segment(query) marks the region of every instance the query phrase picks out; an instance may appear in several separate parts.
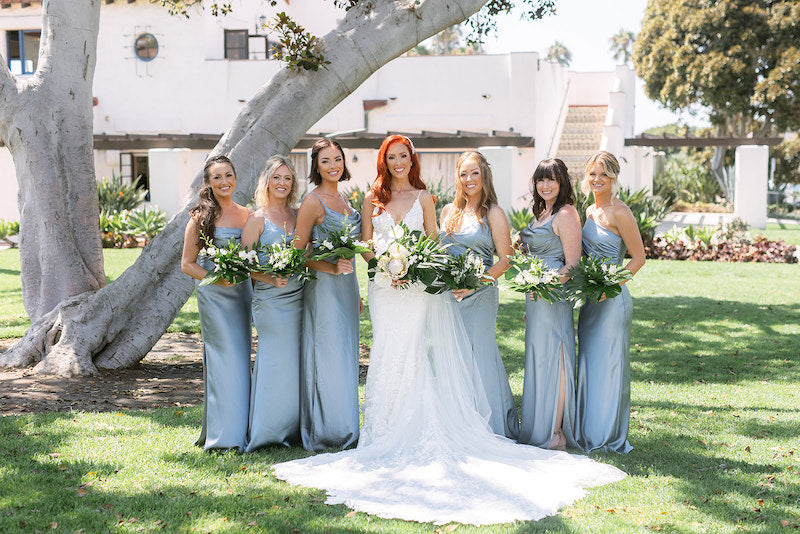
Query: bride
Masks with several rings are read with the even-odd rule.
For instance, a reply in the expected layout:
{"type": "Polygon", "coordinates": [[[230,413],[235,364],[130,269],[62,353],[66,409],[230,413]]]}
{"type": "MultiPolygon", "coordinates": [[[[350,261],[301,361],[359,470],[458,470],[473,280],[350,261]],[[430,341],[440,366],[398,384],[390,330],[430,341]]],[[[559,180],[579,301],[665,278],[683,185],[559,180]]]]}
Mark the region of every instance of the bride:
{"type": "MultiPolygon", "coordinates": [[[[339,504],[382,517],[437,523],[458,522],[478,525],[523,520],[538,520],[584,496],[586,487],[602,485],[624,478],[624,472],[584,457],[517,444],[492,432],[488,424],[489,409],[464,327],[454,303],[444,295],[428,295],[418,283],[386,288],[369,284],[369,303],[373,335],[363,408],[364,420],[357,448],[336,453],[319,455],[274,465],[275,476],[291,483],[327,490],[327,504],[339,504]]],[[[432,237],[436,232],[434,201],[420,178],[419,160],[410,139],[395,134],[384,140],[378,155],[378,176],[365,200],[362,212],[362,239],[373,239],[378,247],[391,239],[391,227],[402,221],[411,230],[422,230],[432,237]]]]}

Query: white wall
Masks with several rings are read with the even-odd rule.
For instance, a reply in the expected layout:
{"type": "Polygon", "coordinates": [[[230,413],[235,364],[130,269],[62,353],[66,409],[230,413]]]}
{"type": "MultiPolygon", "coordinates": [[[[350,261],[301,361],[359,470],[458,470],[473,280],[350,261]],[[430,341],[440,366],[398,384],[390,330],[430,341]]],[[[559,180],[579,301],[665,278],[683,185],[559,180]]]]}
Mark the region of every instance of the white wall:
{"type": "Polygon", "coordinates": [[[735,179],[734,214],[744,220],[752,227],[762,229],[766,228],[767,210],[768,170],[769,150],[768,146],[738,146],[735,151],[735,179]]]}

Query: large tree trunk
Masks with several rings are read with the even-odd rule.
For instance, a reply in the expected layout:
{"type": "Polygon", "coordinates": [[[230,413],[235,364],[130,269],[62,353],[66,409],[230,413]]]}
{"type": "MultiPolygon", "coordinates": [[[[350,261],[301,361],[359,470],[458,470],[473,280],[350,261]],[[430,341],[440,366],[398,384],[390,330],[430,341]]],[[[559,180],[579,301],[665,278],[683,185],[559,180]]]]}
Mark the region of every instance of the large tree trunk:
{"type": "Polygon", "coordinates": [[[105,285],[98,218],[98,208],[92,145],[92,87],[99,16],[99,1],[77,1],[52,0],[43,2],[42,55],[36,74],[26,80],[14,79],[3,60],[0,69],[3,88],[0,94],[0,135],[12,154],[17,171],[21,220],[20,248],[23,303],[32,322],[38,320],[65,299],[105,285]]]}
{"type": "MultiPolygon", "coordinates": [[[[288,153],[310,127],[383,65],[430,36],[469,17],[484,4],[485,0],[433,0],[409,1],[374,0],[350,9],[337,28],[323,38],[325,55],[330,64],[316,72],[280,70],[245,107],[212,153],[230,154],[239,176],[236,200],[245,204],[252,196],[256,178],[269,155],[288,153]]],[[[194,205],[201,178],[195,178],[193,199],[143,251],[141,256],[119,279],[98,291],[88,292],[63,302],[54,310],[34,323],[19,342],[0,357],[0,365],[22,366],[37,362],[36,370],[64,375],[93,373],[99,368],[118,368],[128,366],[142,359],[168,327],[193,290],[193,280],[180,272],[179,261],[189,205],[194,205]]]]}

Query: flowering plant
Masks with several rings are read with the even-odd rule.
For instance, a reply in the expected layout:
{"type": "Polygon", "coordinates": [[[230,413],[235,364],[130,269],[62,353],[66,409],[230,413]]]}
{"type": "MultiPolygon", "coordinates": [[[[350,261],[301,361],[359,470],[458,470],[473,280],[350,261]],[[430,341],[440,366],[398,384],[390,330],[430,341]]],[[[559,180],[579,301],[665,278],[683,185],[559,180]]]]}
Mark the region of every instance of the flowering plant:
{"type": "Polygon", "coordinates": [[[598,302],[604,293],[610,299],[620,294],[622,283],[632,278],[632,273],[618,265],[611,263],[611,259],[595,256],[583,256],[576,265],[569,270],[570,278],[565,285],[569,299],[573,301],[575,308],[580,307],[588,301],[598,302]]]}
{"type": "Polygon", "coordinates": [[[315,241],[314,246],[314,251],[306,259],[315,261],[330,258],[335,260],[342,259],[352,260],[356,254],[371,252],[369,244],[359,240],[354,237],[354,226],[345,224],[340,229],[330,232],[322,242],[315,241]]]}
{"type": "Polygon", "coordinates": [[[475,290],[493,281],[491,277],[486,274],[485,267],[481,258],[468,249],[464,254],[454,256],[450,256],[446,270],[441,273],[441,277],[449,290],[462,289],[475,290]]]}
{"type": "Polygon", "coordinates": [[[261,252],[266,252],[269,258],[266,265],[263,265],[260,270],[278,277],[289,277],[299,273],[303,279],[310,278],[305,269],[306,260],[305,255],[305,249],[299,249],[295,248],[292,241],[284,240],[283,241],[270,244],[258,244],[255,249],[261,252]]]}
{"type": "Polygon", "coordinates": [[[406,225],[401,222],[392,227],[390,237],[377,240],[374,245],[376,257],[370,261],[369,275],[381,287],[400,287],[395,282],[418,282],[424,285],[426,292],[436,294],[449,290],[443,273],[449,272],[448,266],[451,259],[444,246],[437,239],[433,239],[420,231],[410,231],[406,225]]]}
{"type": "Polygon", "coordinates": [[[240,283],[248,278],[251,271],[261,270],[256,250],[246,251],[240,243],[233,239],[229,239],[224,247],[216,247],[206,239],[206,248],[201,249],[200,253],[212,260],[216,267],[207,273],[201,281],[199,286],[204,286],[212,284],[223,278],[232,284],[240,283]]]}
{"type": "Polygon", "coordinates": [[[520,251],[516,251],[513,255],[509,257],[510,265],[509,269],[504,273],[505,285],[515,291],[532,294],[548,302],[555,302],[563,299],[560,293],[561,285],[558,270],[548,269],[540,258],[528,256],[520,251]]]}

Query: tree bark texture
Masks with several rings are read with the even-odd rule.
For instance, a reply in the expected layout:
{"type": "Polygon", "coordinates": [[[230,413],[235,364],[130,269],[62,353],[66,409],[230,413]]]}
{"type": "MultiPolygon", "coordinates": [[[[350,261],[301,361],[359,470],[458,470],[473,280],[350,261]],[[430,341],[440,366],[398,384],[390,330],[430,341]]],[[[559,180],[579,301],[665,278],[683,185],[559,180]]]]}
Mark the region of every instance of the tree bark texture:
{"type": "MultiPolygon", "coordinates": [[[[276,153],[287,155],[309,128],[382,66],[430,36],[469,17],[484,4],[486,0],[367,0],[349,10],[338,26],[322,39],[328,65],[315,71],[281,69],[247,104],[212,153],[230,155],[237,172],[236,201],[245,205],[252,197],[257,178],[267,158],[276,153]]],[[[23,366],[38,362],[35,370],[63,375],[90,374],[99,370],[127,367],[142,359],[166,330],[193,291],[194,281],[180,271],[180,258],[189,208],[195,204],[202,177],[199,172],[193,184],[193,197],[159,235],[146,246],[139,259],[114,282],[99,290],[92,290],[61,302],[54,310],[35,321],[21,340],[0,357],[0,365],[23,366]]],[[[96,215],[89,221],[96,225],[96,215]]],[[[73,62],[73,69],[81,69],[73,62]]]]}
{"type": "Polygon", "coordinates": [[[27,79],[15,79],[2,61],[0,100],[0,136],[8,147],[14,159],[19,187],[21,280],[24,306],[32,322],[42,318],[63,300],[105,285],[98,219],[98,208],[92,144],[92,80],[94,72],[99,14],[99,0],[51,0],[43,2],[42,53],[36,74],[27,79]]]}

